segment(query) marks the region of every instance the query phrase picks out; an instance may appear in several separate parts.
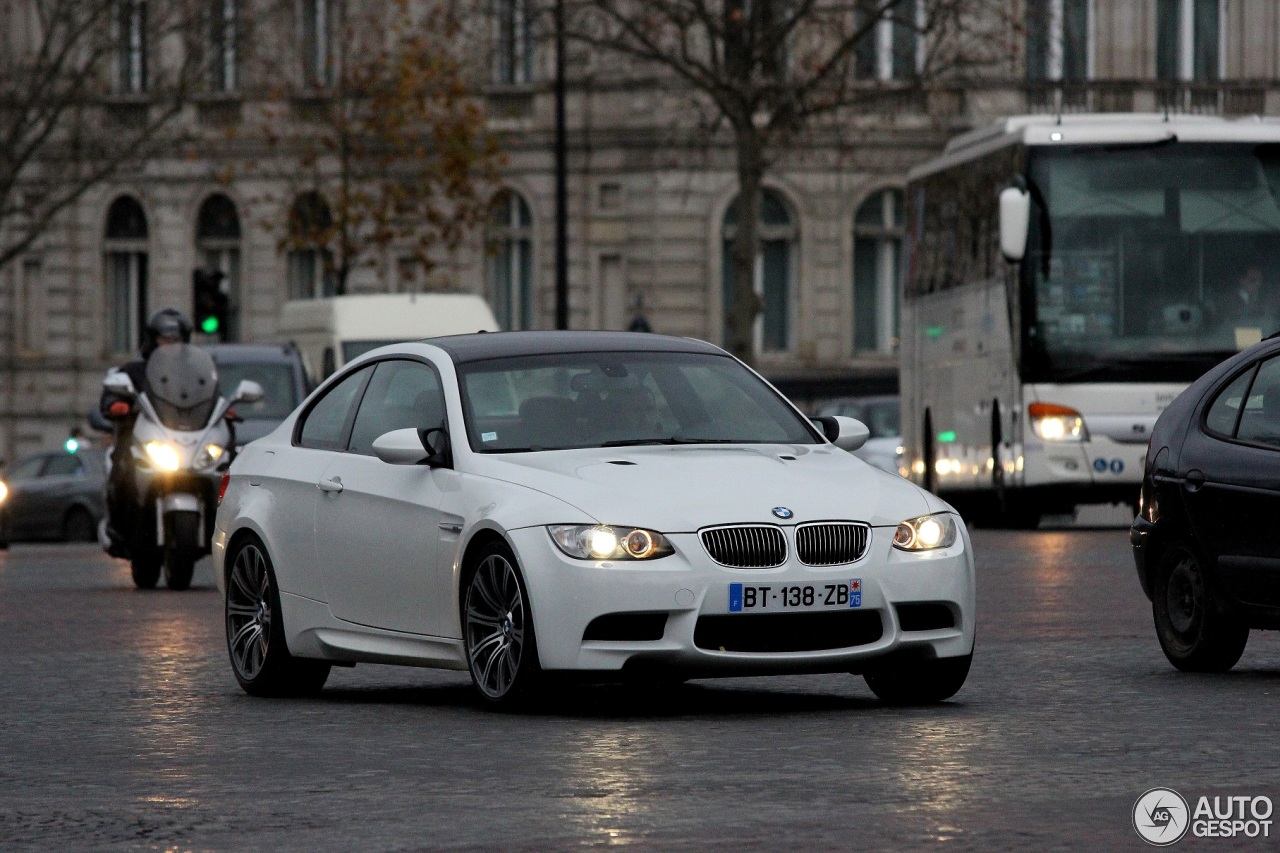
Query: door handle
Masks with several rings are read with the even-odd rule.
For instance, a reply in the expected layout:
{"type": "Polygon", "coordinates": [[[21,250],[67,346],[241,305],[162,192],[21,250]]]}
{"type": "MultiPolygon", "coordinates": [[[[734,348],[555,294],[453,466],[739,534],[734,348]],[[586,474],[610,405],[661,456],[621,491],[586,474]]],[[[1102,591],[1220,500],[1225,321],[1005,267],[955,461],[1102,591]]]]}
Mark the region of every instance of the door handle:
{"type": "Polygon", "coordinates": [[[1193,493],[1199,490],[1204,484],[1206,480],[1205,474],[1201,471],[1197,469],[1193,469],[1187,472],[1184,481],[1184,488],[1189,492],[1193,493]]]}
{"type": "Polygon", "coordinates": [[[325,492],[332,492],[337,493],[343,491],[344,487],[341,480],[337,475],[332,477],[322,478],[317,484],[317,488],[325,492]]]}

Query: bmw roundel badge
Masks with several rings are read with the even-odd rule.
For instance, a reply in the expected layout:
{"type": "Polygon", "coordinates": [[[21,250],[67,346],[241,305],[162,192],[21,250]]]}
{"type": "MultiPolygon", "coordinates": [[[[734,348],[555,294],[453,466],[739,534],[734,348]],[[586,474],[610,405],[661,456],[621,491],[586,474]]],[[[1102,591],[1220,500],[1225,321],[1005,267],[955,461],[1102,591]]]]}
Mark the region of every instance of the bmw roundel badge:
{"type": "Polygon", "coordinates": [[[788,508],[779,506],[772,509],[772,513],[779,519],[790,519],[794,516],[794,512],[788,508]]]}

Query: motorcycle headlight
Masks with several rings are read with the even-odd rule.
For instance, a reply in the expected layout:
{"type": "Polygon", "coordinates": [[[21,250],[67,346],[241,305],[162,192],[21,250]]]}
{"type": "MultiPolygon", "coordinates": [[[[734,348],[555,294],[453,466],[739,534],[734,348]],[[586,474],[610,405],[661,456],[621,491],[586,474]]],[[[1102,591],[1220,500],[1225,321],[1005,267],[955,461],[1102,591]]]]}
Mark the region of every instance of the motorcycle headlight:
{"type": "Polygon", "coordinates": [[[1046,403],[1031,403],[1028,408],[1030,423],[1035,434],[1044,441],[1077,442],[1087,440],[1088,436],[1081,413],[1069,407],[1046,403]]]}
{"type": "Polygon", "coordinates": [[[657,559],[673,553],[673,549],[661,533],[640,528],[616,527],[601,525],[550,525],[548,530],[557,547],[568,556],[586,560],[634,560],[657,559]]]}
{"type": "Polygon", "coordinates": [[[201,451],[195,463],[194,467],[200,470],[206,469],[216,464],[221,458],[225,452],[224,448],[219,445],[213,444],[207,444],[201,451]]]}
{"type": "Polygon", "coordinates": [[[2,481],[0,481],[0,503],[4,502],[8,496],[9,490],[6,484],[2,481]]]}
{"type": "Polygon", "coordinates": [[[949,547],[956,541],[958,530],[953,517],[948,513],[937,513],[908,519],[901,521],[893,537],[893,545],[900,550],[912,552],[937,549],[949,547]]]}
{"type": "Polygon", "coordinates": [[[146,444],[144,448],[147,455],[151,462],[158,468],[165,471],[177,471],[180,466],[179,454],[176,448],[171,445],[157,441],[151,441],[146,444]]]}

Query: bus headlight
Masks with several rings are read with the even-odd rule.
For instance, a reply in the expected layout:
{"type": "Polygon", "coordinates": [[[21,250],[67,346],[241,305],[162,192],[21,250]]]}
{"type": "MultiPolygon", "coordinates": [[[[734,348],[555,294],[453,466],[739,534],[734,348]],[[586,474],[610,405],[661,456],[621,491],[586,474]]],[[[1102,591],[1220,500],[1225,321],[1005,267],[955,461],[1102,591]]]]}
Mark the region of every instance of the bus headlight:
{"type": "Polygon", "coordinates": [[[1042,440],[1060,442],[1078,442],[1087,440],[1088,436],[1083,417],[1077,410],[1056,404],[1038,402],[1029,404],[1028,411],[1032,430],[1042,440]]]}
{"type": "Polygon", "coordinates": [[[2,481],[0,481],[0,505],[4,502],[8,495],[9,490],[6,484],[2,481]]]}

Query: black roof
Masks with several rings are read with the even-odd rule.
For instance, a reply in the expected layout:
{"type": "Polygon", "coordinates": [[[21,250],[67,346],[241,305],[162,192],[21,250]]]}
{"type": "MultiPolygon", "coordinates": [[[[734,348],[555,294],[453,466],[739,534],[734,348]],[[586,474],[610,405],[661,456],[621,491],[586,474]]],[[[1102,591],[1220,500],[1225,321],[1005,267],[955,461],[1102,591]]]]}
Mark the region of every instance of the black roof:
{"type": "Polygon", "coordinates": [[[724,355],[723,349],[695,339],[634,332],[604,331],[516,331],[446,336],[420,341],[439,347],[449,354],[456,364],[490,359],[559,353],[608,352],[686,352],[724,355]]]}

